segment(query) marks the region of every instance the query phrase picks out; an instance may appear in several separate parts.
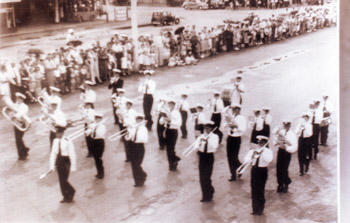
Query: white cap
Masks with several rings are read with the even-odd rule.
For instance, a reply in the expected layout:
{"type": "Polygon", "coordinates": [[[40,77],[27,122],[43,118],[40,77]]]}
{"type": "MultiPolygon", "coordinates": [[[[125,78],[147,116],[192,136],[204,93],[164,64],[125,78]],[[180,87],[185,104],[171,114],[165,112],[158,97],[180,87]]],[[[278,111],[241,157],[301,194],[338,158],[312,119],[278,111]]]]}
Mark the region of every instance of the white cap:
{"type": "Polygon", "coordinates": [[[88,85],[93,86],[94,84],[90,81],[85,81],[85,84],[88,85]]]}
{"type": "Polygon", "coordinates": [[[307,117],[311,117],[310,113],[306,112],[304,112],[303,114],[302,112],[302,117],[309,116],[307,117]]]}
{"type": "Polygon", "coordinates": [[[168,103],[171,103],[176,104],[176,101],[173,99],[168,99],[168,103]]]}
{"type": "Polygon", "coordinates": [[[198,103],[197,102],[196,107],[201,107],[203,110],[204,106],[202,104],[198,103]]]}
{"type": "Polygon", "coordinates": [[[105,115],[103,113],[99,112],[95,112],[95,117],[99,117],[101,118],[105,115]]]}
{"type": "Polygon", "coordinates": [[[119,73],[122,72],[118,69],[115,68],[111,71],[119,73]]]}
{"type": "Polygon", "coordinates": [[[236,103],[233,103],[229,106],[232,108],[241,108],[241,105],[240,105],[236,103]]]}
{"type": "Polygon", "coordinates": [[[213,93],[215,95],[220,95],[220,92],[218,90],[214,90],[213,93]]]}
{"type": "Polygon", "coordinates": [[[137,118],[141,118],[144,119],[145,118],[144,114],[140,113],[137,113],[135,117],[137,120],[137,118]]]}
{"type": "Polygon", "coordinates": [[[261,109],[265,111],[268,110],[268,111],[272,109],[269,107],[264,107],[261,109]]]}
{"type": "Polygon", "coordinates": [[[270,139],[267,137],[262,135],[258,135],[257,137],[256,135],[257,140],[264,140],[268,141],[270,139]]]}
{"type": "Polygon", "coordinates": [[[122,88],[117,88],[117,92],[121,93],[125,93],[125,90],[122,88]]]}
{"type": "Polygon", "coordinates": [[[292,122],[292,121],[288,119],[285,119],[281,122],[284,124],[291,124],[292,122]]]}
{"type": "Polygon", "coordinates": [[[60,92],[60,89],[53,86],[50,86],[50,90],[54,92],[60,92]]]}
{"type": "Polygon", "coordinates": [[[23,99],[24,101],[26,98],[26,96],[24,94],[17,92],[15,94],[16,97],[19,97],[23,99]]]}
{"type": "Polygon", "coordinates": [[[73,33],[74,31],[74,29],[70,28],[69,30],[68,28],[68,33],[73,33]]]}
{"type": "Polygon", "coordinates": [[[130,99],[126,99],[126,103],[134,104],[132,103],[134,102],[130,99]]]}

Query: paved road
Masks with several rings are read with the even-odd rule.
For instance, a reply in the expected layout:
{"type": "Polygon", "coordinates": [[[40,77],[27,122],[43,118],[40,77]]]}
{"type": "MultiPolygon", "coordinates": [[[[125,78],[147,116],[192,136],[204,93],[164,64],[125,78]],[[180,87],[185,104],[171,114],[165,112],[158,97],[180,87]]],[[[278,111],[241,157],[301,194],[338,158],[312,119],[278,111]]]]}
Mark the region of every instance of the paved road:
{"type": "MultiPolygon", "coordinates": [[[[204,204],[199,202],[201,198],[196,155],[181,159],[178,172],[169,172],[167,167],[166,152],[158,150],[155,130],[150,135],[150,142],[146,147],[146,153],[143,166],[148,175],[147,182],[143,188],[133,188],[130,163],[124,163],[124,148],[118,143],[107,142],[104,158],[106,175],[104,180],[96,180],[94,176],[96,172],[93,159],[85,158],[86,150],[83,138],[74,141],[78,156],[78,171],[70,174],[70,180],[77,190],[74,204],[60,204],[61,196],[56,172],[40,182],[39,176],[48,169],[49,145],[48,132],[36,121],[24,137],[31,149],[28,161],[18,161],[12,127],[6,120],[0,119],[1,164],[0,177],[0,221],[63,222],[250,222],[337,222],[337,189],[336,185],[337,161],[337,120],[330,126],[329,148],[320,147],[319,161],[312,162],[309,174],[303,177],[298,176],[297,155],[293,155],[290,168],[290,175],[293,181],[288,194],[276,194],[275,158],[270,166],[266,192],[267,203],[264,216],[254,217],[250,215],[251,209],[249,174],[243,175],[242,179],[233,183],[226,181],[230,177],[225,151],[226,142],[221,146],[215,156],[215,162],[212,180],[216,191],[213,202],[204,204]]],[[[338,101],[337,68],[337,28],[330,28],[270,45],[220,55],[201,61],[198,65],[172,68],[160,68],[154,77],[158,85],[155,99],[162,95],[177,97],[182,90],[190,92],[189,100],[193,105],[199,101],[205,103],[214,89],[219,89],[228,84],[233,74],[239,70],[243,71],[243,79],[248,90],[244,98],[242,115],[250,115],[253,108],[266,105],[272,108],[273,126],[277,126],[284,117],[297,121],[299,115],[306,110],[310,101],[328,91],[334,104],[338,101]]],[[[96,88],[98,96],[97,110],[102,111],[112,120],[109,93],[105,85],[96,88]]],[[[136,108],[141,112],[141,97],[135,90],[142,76],[134,76],[126,80],[126,95],[136,101],[136,108]]],[[[78,94],[64,96],[63,109],[71,117],[77,116],[78,94]]],[[[186,141],[179,138],[176,152],[180,153],[195,139],[191,130],[189,137],[186,141]]],[[[240,156],[241,159],[248,150],[249,131],[243,138],[240,156]]],[[[34,118],[38,116],[39,106],[33,106],[29,114],[34,118]]],[[[118,129],[110,122],[107,127],[110,134],[118,129]]],[[[193,121],[188,121],[188,128],[193,129],[193,121]]],[[[276,157],[276,148],[272,149],[276,157]]]]}

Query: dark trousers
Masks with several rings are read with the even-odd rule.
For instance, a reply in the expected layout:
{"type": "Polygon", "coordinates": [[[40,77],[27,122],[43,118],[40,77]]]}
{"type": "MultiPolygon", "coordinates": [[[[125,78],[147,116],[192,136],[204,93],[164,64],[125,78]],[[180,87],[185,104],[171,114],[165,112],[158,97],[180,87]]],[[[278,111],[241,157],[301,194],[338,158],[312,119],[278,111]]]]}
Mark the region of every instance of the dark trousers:
{"type": "Polygon", "coordinates": [[[61,191],[63,196],[65,200],[72,200],[74,196],[75,192],[75,190],[72,186],[68,181],[68,179],[70,171],[70,167],[71,165],[69,157],[58,155],[56,161],[57,170],[60,184],[61,191]]]}
{"type": "Polygon", "coordinates": [[[324,126],[320,127],[320,137],[321,145],[325,145],[327,144],[328,132],[329,125],[324,126]]]}
{"type": "Polygon", "coordinates": [[[92,139],[92,153],[95,160],[95,163],[97,171],[97,175],[103,177],[104,175],[104,169],[103,165],[102,156],[104,151],[105,143],[103,139],[92,139]]]}
{"type": "Polygon", "coordinates": [[[309,158],[311,147],[311,137],[307,138],[303,138],[299,137],[298,148],[298,157],[300,172],[302,175],[304,172],[304,168],[308,169],[310,161],[310,156],[309,158]]]}
{"type": "Polygon", "coordinates": [[[91,155],[93,154],[92,148],[93,146],[93,138],[92,140],[91,136],[85,136],[85,139],[88,151],[88,154],[91,155]]]}
{"type": "Polygon", "coordinates": [[[126,161],[131,161],[130,154],[130,150],[131,146],[130,148],[131,142],[129,140],[125,140],[125,137],[123,140],[125,153],[126,157],[126,161]]]}
{"type": "Polygon", "coordinates": [[[142,163],[144,158],[145,150],[144,145],[145,144],[141,143],[130,142],[130,152],[129,150],[130,155],[132,170],[133,177],[135,182],[135,184],[142,184],[145,182],[147,174],[146,174],[141,166],[142,163]]]}
{"type": "Polygon", "coordinates": [[[214,188],[211,183],[211,176],[213,171],[214,157],[213,153],[207,153],[199,152],[199,174],[201,187],[202,193],[202,199],[205,200],[211,200],[213,196],[214,190],[214,188]]]}
{"type": "Polygon", "coordinates": [[[114,119],[115,123],[114,121],[115,124],[119,124],[119,119],[116,113],[116,109],[117,110],[112,103],[113,113],[114,119]]]}
{"type": "Polygon", "coordinates": [[[310,156],[311,160],[312,158],[317,159],[317,154],[319,151],[318,147],[319,143],[319,139],[320,125],[318,124],[313,124],[313,129],[312,144],[312,148],[310,156]]]}
{"type": "Polygon", "coordinates": [[[182,123],[181,127],[182,137],[187,137],[187,128],[186,124],[188,116],[188,115],[187,111],[180,111],[182,119],[182,123]]]}
{"type": "Polygon", "coordinates": [[[241,163],[238,158],[241,142],[241,137],[234,137],[228,136],[227,141],[227,156],[230,170],[231,174],[231,178],[236,179],[236,170],[241,164],[241,163]]]}
{"type": "Polygon", "coordinates": [[[153,124],[151,112],[153,104],[153,95],[151,94],[144,94],[143,101],[143,107],[145,118],[145,119],[147,122],[146,126],[149,130],[151,129],[153,124]]]}
{"type": "Polygon", "coordinates": [[[159,115],[157,122],[157,133],[159,145],[160,149],[163,149],[164,148],[166,144],[164,134],[165,129],[164,125],[162,125],[159,123],[160,117],[159,115]]]}
{"type": "Polygon", "coordinates": [[[264,208],[265,204],[265,187],[268,175],[268,169],[265,167],[252,167],[251,170],[251,183],[252,199],[252,203],[253,213],[263,213],[264,208]]]}
{"type": "Polygon", "coordinates": [[[215,123],[215,127],[217,127],[217,129],[213,132],[219,136],[219,143],[221,144],[223,136],[223,134],[220,130],[219,127],[220,129],[221,121],[221,113],[215,114],[217,113],[212,113],[211,120],[212,121],[215,123]]]}
{"type": "Polygon", "coordinates": [[[121,69],[121,59],[123,56],[123,52],[118,52],[114,54],[116,55],[115,56],[117,61],[117,67],[120,71],[121,69]]]}
{"type": "Polygon", "coordinates": [[[16,144],[19,159],[26,158],[28,154],[28,150],[29,150],[25,145],[23,141],[23,137],[25,132],[23,132],[19,130],[15,127],[14,128],[16,144]]]}
{"type": "Polygon", "coordinates": [[[284,149],[279,148],[277,156],[277,162],[276,166],[277,174],[277,179],[278,185],[282,187],[287,186],[292,182],[288,174],[288,169],[290,162],[291,158],[291,154],[284,149]]]}
{"type": "Polygon", "coordinates": [[[165,136],[166,145],[167,151],[167,155],[169,164],[169,168],[171,169],[175,167],[174,163],[180,160],[180,158],[176,156],[175,147],[178,135],[178,130],[176,129],[166,129],[165,136]]]}
{"type": "Polygon", "coordinates": [[[49,139],[50,141],[50,152],[52,149],[53,140],[55,139],[56,135],[54,132],[50,131],[49,139]]]}

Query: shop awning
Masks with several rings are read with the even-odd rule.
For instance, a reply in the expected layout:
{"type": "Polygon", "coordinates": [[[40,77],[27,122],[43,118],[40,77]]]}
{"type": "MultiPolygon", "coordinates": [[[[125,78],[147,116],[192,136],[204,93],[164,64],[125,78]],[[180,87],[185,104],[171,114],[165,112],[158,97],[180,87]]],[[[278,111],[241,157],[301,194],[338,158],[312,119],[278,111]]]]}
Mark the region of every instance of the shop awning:
{"type": "Polygon", "coordinates": [[[8,3],[12,3],[21,2],[21,0],[0,0],[0,4],[8,3]]]}

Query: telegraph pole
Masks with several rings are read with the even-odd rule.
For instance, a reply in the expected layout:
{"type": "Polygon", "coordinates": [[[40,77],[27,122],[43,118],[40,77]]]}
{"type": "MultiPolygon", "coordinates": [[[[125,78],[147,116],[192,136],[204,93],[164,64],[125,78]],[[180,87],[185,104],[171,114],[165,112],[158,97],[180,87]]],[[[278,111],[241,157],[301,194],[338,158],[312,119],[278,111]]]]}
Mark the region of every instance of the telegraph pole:
{"type": "Polygon", "coordinates": [[[132,32],[132,36],[134,48],[133,58],[134,64],[134,71],[138,71],[139,67],[138,58],[138,35],[137,16],[137,0],[131,0],[131,18],[132,32]]]}

